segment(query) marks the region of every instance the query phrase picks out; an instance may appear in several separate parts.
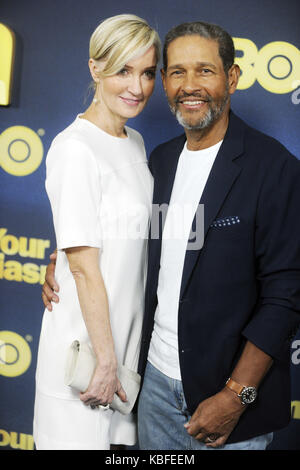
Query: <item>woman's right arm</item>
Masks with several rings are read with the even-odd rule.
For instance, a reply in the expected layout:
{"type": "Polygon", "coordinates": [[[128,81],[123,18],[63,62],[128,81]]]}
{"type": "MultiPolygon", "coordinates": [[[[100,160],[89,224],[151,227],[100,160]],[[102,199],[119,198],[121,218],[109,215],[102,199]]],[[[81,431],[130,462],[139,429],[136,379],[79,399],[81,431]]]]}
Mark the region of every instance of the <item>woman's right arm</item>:
{"type": "Polygon", "coordinates": [[[86,392],[81,394],[81,400],[88,405],[108,404],[112,402],[114,393],[117,393],[122,400],[126,402],[126,395],[117,377],[117,362],[111,328],[107,295],[106,290],[99,266],[99,249],[91,247],[77,247],[65,249],[71,271],[75,281],[81,310],[97,361],[97,364],[94,375],[86,392]]]}
{"type": "Polygon", "coordinates": [[[57,251],[55,250],[50,256],[50,260],[51,260],[46,269],[45,280],[42,289],[42,299],[45,307],[48,311],[52,311],[52,306],[51,302],[59,303],[59,297],[57,294],[59,291],[59,286],[55,279],[55,269],[56,265],[57,251]]]}
{"type": "MultiPolygon", "coordinates": [[[[102,245],[102,230],[100,216],[100,210],[102,197],[101,178],[99,166],[96,158],[89,146],[81,138],[73,137],[68,134],[58,138],[51,147],[47,156],[47,169],[46,188],[51,205],[57,245],[58,249],[65,251],[76,285],[78,297],[83,317],[98,363],[93,377],[87,391],[81,395],[81,399],[87,404],[103,404],[112,402],[114,393],[118,394],[122,400],[126,402],[125,393],[116,375],[117,366],[111,329],[106,291],[99,266],[99,252],[102,245]]],[[[51,302],[54,295],[52,283],[49,293],[51,302]]],[[[47,295],[43,295],[44,302],[47,295]]]]}

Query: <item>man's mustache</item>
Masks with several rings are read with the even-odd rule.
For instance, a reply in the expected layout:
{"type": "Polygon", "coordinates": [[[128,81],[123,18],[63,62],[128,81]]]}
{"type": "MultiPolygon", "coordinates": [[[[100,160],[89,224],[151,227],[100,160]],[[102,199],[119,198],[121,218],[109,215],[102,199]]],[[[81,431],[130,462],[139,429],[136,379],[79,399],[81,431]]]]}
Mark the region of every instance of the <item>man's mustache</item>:
{"type": "Polygon", "coordinates": [[[176,98],[175,100],[175,104],[177,104],[184,100],[188,98],[193,98],[197,100],[200,100],[206,102],[210,102],[214,100],[208,95],[204,96],[200,94],[194,93],[189,94],[185,93],[176,98]]]}

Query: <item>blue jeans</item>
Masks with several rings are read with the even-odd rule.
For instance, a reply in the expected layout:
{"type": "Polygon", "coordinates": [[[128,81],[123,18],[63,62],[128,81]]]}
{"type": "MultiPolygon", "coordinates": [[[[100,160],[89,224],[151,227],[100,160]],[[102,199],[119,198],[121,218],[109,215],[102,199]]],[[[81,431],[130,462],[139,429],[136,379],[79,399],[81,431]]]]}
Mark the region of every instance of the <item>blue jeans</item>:
{"type": "Polygon", "coordinates": [[[183,425],[187,422],[190,418],[183,392],[183,389],[181,381],[169,378],[156,369],[152,364],[148,362],[145,373],[143,385],[139,400],[138,417],[139,446],[141,450],[265,450],[272,440],[273,433],[268,434],[253,438],[242,442],[231,444],[226,444],[215,449],[207,447],[204,443],[197,440],[188,434],[183,425]]]}

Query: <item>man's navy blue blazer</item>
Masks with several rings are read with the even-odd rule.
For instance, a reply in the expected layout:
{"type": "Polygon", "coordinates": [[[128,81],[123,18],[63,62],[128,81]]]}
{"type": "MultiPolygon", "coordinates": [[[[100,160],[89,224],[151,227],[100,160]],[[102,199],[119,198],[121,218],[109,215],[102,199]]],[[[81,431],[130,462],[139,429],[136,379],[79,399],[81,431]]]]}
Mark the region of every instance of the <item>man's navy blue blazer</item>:
{"type": "MultiPolygon", "coordinates": [[[[205,237],[202,249],[186,251],[178,313],[178,344],[181,374],[186,401],[191,415],[200,402],[220,391],[224,386],[240,356],[246,341],[249,340],[272,357],[275,361],[259,387],[258,399],[245,410],[227,442],[237,442],[285,427],[289,423],[291,412],[290,381],[290,343],[300,324],[300,162],[292,155],[278,141],[251,128],[231,111],[228,128],[199,203],[204,204],[205,237]]],[[[157,147],[150,156],[149,165],[154,178],[153,204],[169,203],[179,157],[187,137],[183,135],[157,147]]],[[[154,322],[154,316],[157,304],[157,292],[161,247],[161,229],[159,239],[149,239],[149,254],[142,342],[138,372],[144,373],[154,322]]]]}

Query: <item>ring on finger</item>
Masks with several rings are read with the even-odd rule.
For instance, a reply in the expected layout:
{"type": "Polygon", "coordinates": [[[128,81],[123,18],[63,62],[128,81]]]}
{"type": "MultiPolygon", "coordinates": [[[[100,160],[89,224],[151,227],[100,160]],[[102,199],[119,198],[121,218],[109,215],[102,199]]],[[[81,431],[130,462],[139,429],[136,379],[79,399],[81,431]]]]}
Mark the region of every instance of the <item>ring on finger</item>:
{"type": "Polygon", "coordinates": [[[208,434],[210,435],[206,436],[205,441],[207,443],[212,443],[216,441],[218,439],[219,435],[215,434],[208,434]]]}
{"type": "Polygon", "coordinates": [[[100,404],[92,404],[90,405],[92,409],[99,408],[103,410],[105,410],[109,409],[109,404],[104,404],[106,405],[100,404]]]}
{"type": "Polygon", "coordinates": [[[110,406],[109,404],[100,404],[99,407],[103,410],[108,410],[110,406]]]}

